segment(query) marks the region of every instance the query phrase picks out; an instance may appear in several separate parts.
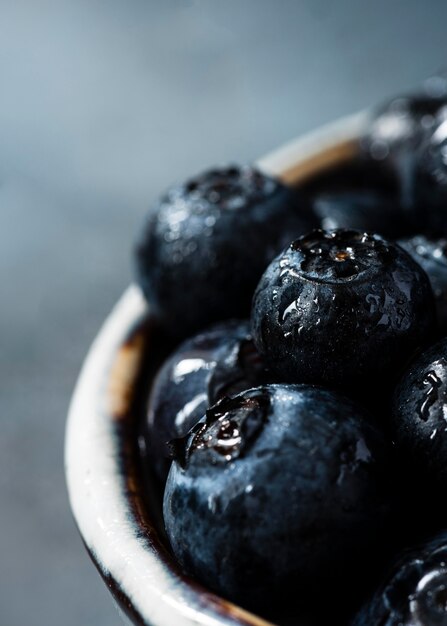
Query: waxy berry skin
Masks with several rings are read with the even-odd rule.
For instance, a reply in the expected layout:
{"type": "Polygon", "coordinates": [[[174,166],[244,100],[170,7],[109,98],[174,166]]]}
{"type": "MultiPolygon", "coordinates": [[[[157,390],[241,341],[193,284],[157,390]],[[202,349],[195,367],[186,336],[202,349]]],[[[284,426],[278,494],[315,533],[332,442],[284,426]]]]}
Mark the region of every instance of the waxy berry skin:
{"type": "Polygon", "coordinates": [[[433,484],[447,486],[447,435],[446,426],[447,404],[447,339],[443,339],[414,360],[405,373],[395,392],[392,425],[396,447],[404,454],[414,471],[427,477],[427,488],[433,484]]]}
{"type": "Polygon", "coordinates": [[[422,93],[395,97],[376,108],[373,114],[368,132],[362,140],[363,147],[368,150],[372,158],[378,160],[404,156],[397,151],[405,151],[411,157],[427,130],[433,127],[437,116],[447,104],[447,90],[440,93],[422,93]]]}
{"type": "Polygon", "coordinates": [[[426,345],[435,326],[435,316],[433,296],[427,275],[400,247],[376,235],[347,230],[325,231],[317,230],[296,240],[269,265],[257,288],[252,303],[252,332],[257,349],[265,358],[267,366],[282,380],[289,382],[321,384],[351,392],[360,386],[373,387],[390,384],[406,361],[417,349],[426,345]]]}
{"type": "Polygon", "coordinates": [[[447,83],[444,77],[442,89],[433,82],[427,81],[426,87],[419,93],[394,98],[377,108],[372,117],[368,131],[361,141],[361,146],[366,156],[373,162],[380,162],[385,170],[389,170],[396,178],[400,191],[400,198],[402,205],[408,209],[414,208],[416,187],[415,180],[415,172],[418,150],[432,130],[436,123],[437,117],[442,114],[443,110],[447,105],[447,83]]]}
{"type": "Polygon", "coordinates": [[[424,232],[436,237],[447,237],[447,112],[437,125],[427,137],[418,154],[415,172],[415,192],[416,202],[421,214],[421,225],[424,232]]]}
{"type": "Polygon", "coordinates": [[[381,587],[352,622],[352,626],[445,626],[447,622],[447,533],[443,532],[433,539],[414,549],[408,551],[395,563],[381,587]]]}
{"type": "Polygon", "coordinates": [[[225,395],[235,395],[241,391],[265,382],[267,375],[263,362],[253,345],[248,321],[230,320],[207,329],[182,343],[161,367],[152,385],[144,427],[144,434],[147,453],[159,479],[164,483],[170,466],[170,440],[185,436],[192,427],[202,418],[208,408],[225,395]]]}
{"type": "Polygon", "coordinates": [[[136,248],[136,265],[137,281],[156,315],[172,335],[185,337],[214,322],[232,318],[248,317],[252,294],[259,278],[270,261],[291,239],[317,225],[317,221],[304,201],[295,192],[253,168],[232,166],[208,171],[182,184],[169,189],[149,218],[136,248]]]}
{"type": "Polygon", "coordinates": [[[447,333],[447,239],[435,239],[426,237],[421,234],[412,238],[398,241],[399,245],[412,256],[412,257],[423,269],[427,273],[435,299],[438,325],[440,333],[447,333]]]}
{"type": "Polygon", "coordinates": [[[353,593],[359,578],[356,568],[371,554],[380,555],[383,525],[390,508],[387,485],[391,478],[388,472],[387,446],[381,434],[369,423],[367,415],[352,402],[333,392],[303,385],[268,385],[246,391],[231,399],[225,398],[208,411],[206,416],[178,446],[178,460],[172,464],[164,495],[164,517],[166,530],[175,556],[185,571],[225,597],[255,610],[278,601],[297,607],[324,593],[326,598],[333,598],[335,608],[340,585],[353,593]]]}

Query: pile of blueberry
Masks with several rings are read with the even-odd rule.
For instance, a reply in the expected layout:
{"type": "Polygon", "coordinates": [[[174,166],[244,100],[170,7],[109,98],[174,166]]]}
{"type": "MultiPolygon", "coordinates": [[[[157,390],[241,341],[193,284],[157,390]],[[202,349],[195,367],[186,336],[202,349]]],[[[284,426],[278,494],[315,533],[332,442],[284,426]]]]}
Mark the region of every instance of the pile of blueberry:
{"type": "Polygon", "coordinates": [[[152,382],[144,432],[149,459],[164,490],[164,525],[172,552],[185,573],[226,598],[283,624],[354,624],[358,626],[426,626],[447,624],[447,505],[443,501],[447,480],[447,267],[447,177],[447,81],[440,76],[428,81],[422,93],[392,100],[374,113],[355,162],[292,189],[249,166],[213,169],[167,192],[147,222],[136,250],[137,279],[158,320],[179,344],[152,382]]]}

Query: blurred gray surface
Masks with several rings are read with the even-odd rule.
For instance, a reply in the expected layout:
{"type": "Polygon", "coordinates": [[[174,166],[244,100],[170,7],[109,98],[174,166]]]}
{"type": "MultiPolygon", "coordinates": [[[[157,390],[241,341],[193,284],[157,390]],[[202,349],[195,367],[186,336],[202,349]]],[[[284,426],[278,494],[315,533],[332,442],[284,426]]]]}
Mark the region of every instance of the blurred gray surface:
{"type": "Polygon", "coordinates": [[[63,476],[64,421],[71,392],[83,358],[104,317],[130,279],[130,246],[145,210],[167,185],[212,164],[230,160],[247,161],[322,123],[361,108],[415,84],[446,63],[445,32],[447,4],[441,1],[394,0],[366,1],[281,0],[167,1],[104,0],[14,1],[0,0],[0,398],[0,622],[1,626],[118,626],[121,622],[106,589],[86,555],[70,515],[63,476]]]}

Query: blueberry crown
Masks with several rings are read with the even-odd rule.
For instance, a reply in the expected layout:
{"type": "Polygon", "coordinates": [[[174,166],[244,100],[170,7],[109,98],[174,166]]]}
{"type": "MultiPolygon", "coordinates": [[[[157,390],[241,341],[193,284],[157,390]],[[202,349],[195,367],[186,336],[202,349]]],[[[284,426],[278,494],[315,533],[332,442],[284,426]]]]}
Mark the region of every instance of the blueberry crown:
{"type": "Polygon", "coordinates": [[[380,236],[355,230],[339,229],[330,231],[317,229],[293,242],[289,249],[290,254],[286,254],[280,262],[282,275],[288,275],[292,271],[291,267],[293,263],[294,271],[298,270],[298,276],[313,282],[339,282],[350,281],[360,277],[366,273],[376,272],[395,258],[394,250],[380,236]]]}
{"type": "Polygon", "coordinates": [[[237,210],[257,202],[270,195],[277,189],[278,183],[273,179],[264,175],[253,168],[248,166],[242,167],[232,165],[216,169],[212,169],[180,186],[171,189],[167,197],[168,202],[185,200],[194,203],[199,210],[202,204],[218,206],[221,210],[237,210]]]}
{"type": "Polygon", "coordinates": [[[255,390],[251,390],[233,398],[225,397],[220,400],[206,412],[206,416],[193,427],[186,437],[171,441],[170,445],[173,457],[184,469],[188,466],[191,455],[198,451],[212,450],[214,462],[229,462],[242,456],[256,440],[268,418],[270,407],[270,401],[268,393],[262,387],[255,390]]]}

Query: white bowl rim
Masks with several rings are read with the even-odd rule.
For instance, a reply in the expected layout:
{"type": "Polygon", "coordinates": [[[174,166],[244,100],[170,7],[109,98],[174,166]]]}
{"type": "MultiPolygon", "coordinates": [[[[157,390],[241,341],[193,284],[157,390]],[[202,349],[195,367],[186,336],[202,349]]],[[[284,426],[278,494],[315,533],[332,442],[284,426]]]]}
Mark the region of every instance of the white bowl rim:
{"type": "MultiPolygon", "coordinates": [[[[83,540],[92,558],[108,585],[137,624],[157,626],[218,626],[241,624],[256,626],[269,626],[267,622],[189,583],[168,566],[157,545],[144,535],[129,501],[129,489],[119,461],[119,445],[116,434],[116,423],[126,389],[139,365],[138,352],[128,343],[133,331],[148,317],[148,308],[138,288],[132,284],[125,292],[108,317],[91,347],[80,373],[72,399],[67,420],[65,447],[65,470],[71,508],[83,540]],[[111,371],[117,367],[117,356],[120,352],[119,371],[111,371]]],[[[258,160],[255,166],[287,183],[294,183],[309,175],[312,168],[323,169],[344,155],[343,148],[347,155],[364,131],[368,116],[363,112],[346,117],[299,138],[258,160]]]]}

